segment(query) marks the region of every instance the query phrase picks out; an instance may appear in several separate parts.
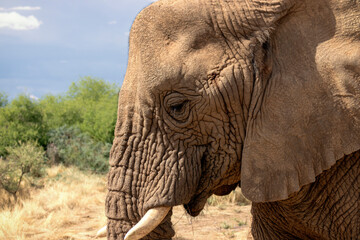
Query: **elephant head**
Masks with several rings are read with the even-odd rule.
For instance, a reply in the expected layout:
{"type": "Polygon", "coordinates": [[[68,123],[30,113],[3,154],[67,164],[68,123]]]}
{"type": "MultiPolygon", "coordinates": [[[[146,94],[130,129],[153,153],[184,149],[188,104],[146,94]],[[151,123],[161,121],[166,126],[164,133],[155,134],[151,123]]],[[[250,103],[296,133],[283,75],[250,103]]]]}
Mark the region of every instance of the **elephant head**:
{"type": "Polygon", "coordinates": [[[174,234],[171,225],[171,207],[182,204],[190,215],[195,216],[202,210],[208,197],[213,194],[224,195],[240,185],[245,196],[254,202],[273,201],[285,199],[304,185],[313,182],[316,176],[328,169],[342,156],[360,149],[360,100],[359,61],[360,49],[358,28],[360,21],[353,21],[349,16],[357,11],[352,2],[329,0],[309,1],[275,0],[191,0],[164,0],[152,4],[138,15],[131,28],[128,66],[124,82],[119,96],[118,115],[113,146],[111,151],[106,206],[109,239],[123,239],[128,231],[127,239],[170,239],[174,234]]]}

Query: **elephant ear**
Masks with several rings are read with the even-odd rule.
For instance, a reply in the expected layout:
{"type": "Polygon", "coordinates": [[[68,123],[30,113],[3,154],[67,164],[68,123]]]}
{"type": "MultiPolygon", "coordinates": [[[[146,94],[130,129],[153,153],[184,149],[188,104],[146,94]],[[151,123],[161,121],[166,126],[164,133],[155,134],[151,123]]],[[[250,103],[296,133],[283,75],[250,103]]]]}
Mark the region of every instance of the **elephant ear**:
{"type": "MultiPolygon", "coordinates": [[[[255,202],[275,201],[285,199],[305,185],[314,182],[317,176],[334,165],[336,161],[347,155],[360,149],[360,54],[359,27],[352,23],[352,19],[360,17],[359,7],[333,2],[340,6],[333,6],[325,1],[308,1],[302,7],[301,11],[295,11],[282,19],[275,28],[268,42],[266,51],[272,72],[266,80],[258,75],[250,108],[242,159],[241,182],[242,191],[246,197],[255,202]]],[[[257,66],[262,63],[258,61],[257,66]]]]}

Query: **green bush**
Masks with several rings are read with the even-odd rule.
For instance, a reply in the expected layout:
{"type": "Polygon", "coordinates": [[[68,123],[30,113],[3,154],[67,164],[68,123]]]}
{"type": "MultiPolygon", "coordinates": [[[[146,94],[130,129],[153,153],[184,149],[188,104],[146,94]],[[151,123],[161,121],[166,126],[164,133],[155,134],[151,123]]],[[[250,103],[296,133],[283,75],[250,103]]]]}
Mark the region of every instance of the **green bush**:
{"type": "Polygon", "coordinates": [[[71,85],[67,93],[67,98],[76,101],[77,105],[81,106],[82,114],[82,121],[77,125],[82,131],[90,134],[93,139],[106,143],[112,143],[114,135],[114,130],[116,122],[117,108],[117,104],[119,88],[114,84],[110,84],[101,79],[87,77],[83,77],[77,82],[71,85]]]}
{"type": "Polygon", "coordinates": [[[86,108],[84,108],[83,118],[83,122],[79,126],[82,131],[89,133],[92,138],[105,143],[113,143],[115,124],[116,124],[117,108],[117,96],[108,96],[101,99],[100,101],[92,103],[86,108]]]}
{"type": "Polygon", "coordinates": [[[36,183],[36,179],[43,177],[45,173],[44,167],[46,158],[45,157],[45,153],[42,147],[37,145],[37,142],[30,141],[25,143],[20,143],[16,146],[6,148],[8,155],[5,159],[0,157],[0,184],[3,189],[12,194],[16,197],[16,193],[18,192],[21,182],[25,176],[31,183],[36,183]]]}
{"type": "Polygon", "coordinates": [[[32,100],[28,96],[20,95],[10,103],[0,108],[0,156],[6,157],[7,153],[8,155],[7,147],[17,146],[19,142],[36,141],[41,145],[45,146],[47,141],[46,136],[47,130],[47,126],[43,119],[43,115],[38,103],[32,100]]]}
{"type": "Polygon", "coordinates": [[[114,84],[110,84],[100,79],[88,77],[84,77],[77,82],[73,83],[66,94],[57,96],[49,95],[37,101],[31,100],[27,95],[21,95],[9,103],[5,93],[0,92],[0,157],[7,158],[9,153],[7,148],[18,146],[18,142],[36,141],[42,146],[47,148],[47,154],[53,156],[50,162],[61,162],[67,165],[75,165],[84,170],[90,170],[96,172],[106,172],[108,164],[108,157],[114,135],[114,130],[116,122],[117,106],[117,102],[119,87],[114,84]],[[64,125],[73,127],[62,127],[64,125]]]}
{"type": "Polygon", "coordinates": [[[49,131],[49,146],[51,143],[53,149],[56,149],[56,153],[52,153],[58,155],[55,161],[62,163],[66,165],[74,165],[78,167],[82,170],[89,170],[96,173],[105,173],[108,169],[108,160],[111,144],[108,143],[96,142],[86,133],[82,133],[80,129],[72,126],[70,127],[65,126],[49,131]]]}
{"type": "Polygon", "coordinates": [[[39,104],[44,117],[44,121],[48,127],[48,129],[53,129],[58,128],[64,125],[70,126],[79,124],[79,123],[83,122],[82,111],[82,106],[72,99],[68,99],[65,97],[60,95],[56,96],[52,95],[47,95],[39,101],[39,104]]]}
{"type": "Polygon", "coordinates": [[[116,121],[117,107],[117,102],[119,87],[114,84],[110,84],[101,79],[88,77],[84,77],[70,86],[68,92],[62,96],[54,96],[50,95],[45,97],[39,102],[42,109],[45,120],[49,129],[55,129],[65,125],[78,127],[81,131],[89,134],[94,140],[106,143],[112,143],[114,135],[114,130],[116,121]]]}

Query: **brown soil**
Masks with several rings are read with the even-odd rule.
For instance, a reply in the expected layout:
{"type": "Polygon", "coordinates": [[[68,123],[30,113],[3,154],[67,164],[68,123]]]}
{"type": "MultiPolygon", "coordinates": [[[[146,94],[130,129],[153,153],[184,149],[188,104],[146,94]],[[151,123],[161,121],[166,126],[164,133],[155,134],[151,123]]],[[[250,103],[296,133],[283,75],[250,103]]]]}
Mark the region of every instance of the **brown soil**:
{"type": "Polygon", "coordinates": [[[235,239],[244,240],[251,239],[250,229],[251,223],[250,205],[246,206],[240,206],[233,204],[225,204],[227,205],[211,206],[207,206],[199,216],[195,218],[193,218],[186,214],[184,209],[181,207],[175,207],[172,219],[176,233],[174,240],[212,240],[235,239]]]}

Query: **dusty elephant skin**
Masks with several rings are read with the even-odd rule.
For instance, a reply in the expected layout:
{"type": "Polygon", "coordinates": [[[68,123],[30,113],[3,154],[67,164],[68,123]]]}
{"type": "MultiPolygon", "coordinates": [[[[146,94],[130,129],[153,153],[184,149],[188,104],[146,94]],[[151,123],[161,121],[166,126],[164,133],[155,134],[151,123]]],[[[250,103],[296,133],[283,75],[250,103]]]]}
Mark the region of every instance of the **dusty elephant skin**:
{"type": "Polygon", "coordinates": [[[225,195],[240,184],[245,196],[253,202],[252,212],[253,218],[252,233],[255,239],[357,239],[360,234],[359,218],[360,152],[360,5],[358,1],[346,0],[252,0],[160,0],[146,8],[136,17],[131,30],[128,68],[119,98],[118,117],[110,160],[111,169],[108,175],[108,193],[106,201],[106,212],[108,219],[108,239],[171,239],[174,234],[171,223],[171,207],[182,204],[190,215],[195,216],[201,212],[208,197],[213,194],[225,195]]]}

